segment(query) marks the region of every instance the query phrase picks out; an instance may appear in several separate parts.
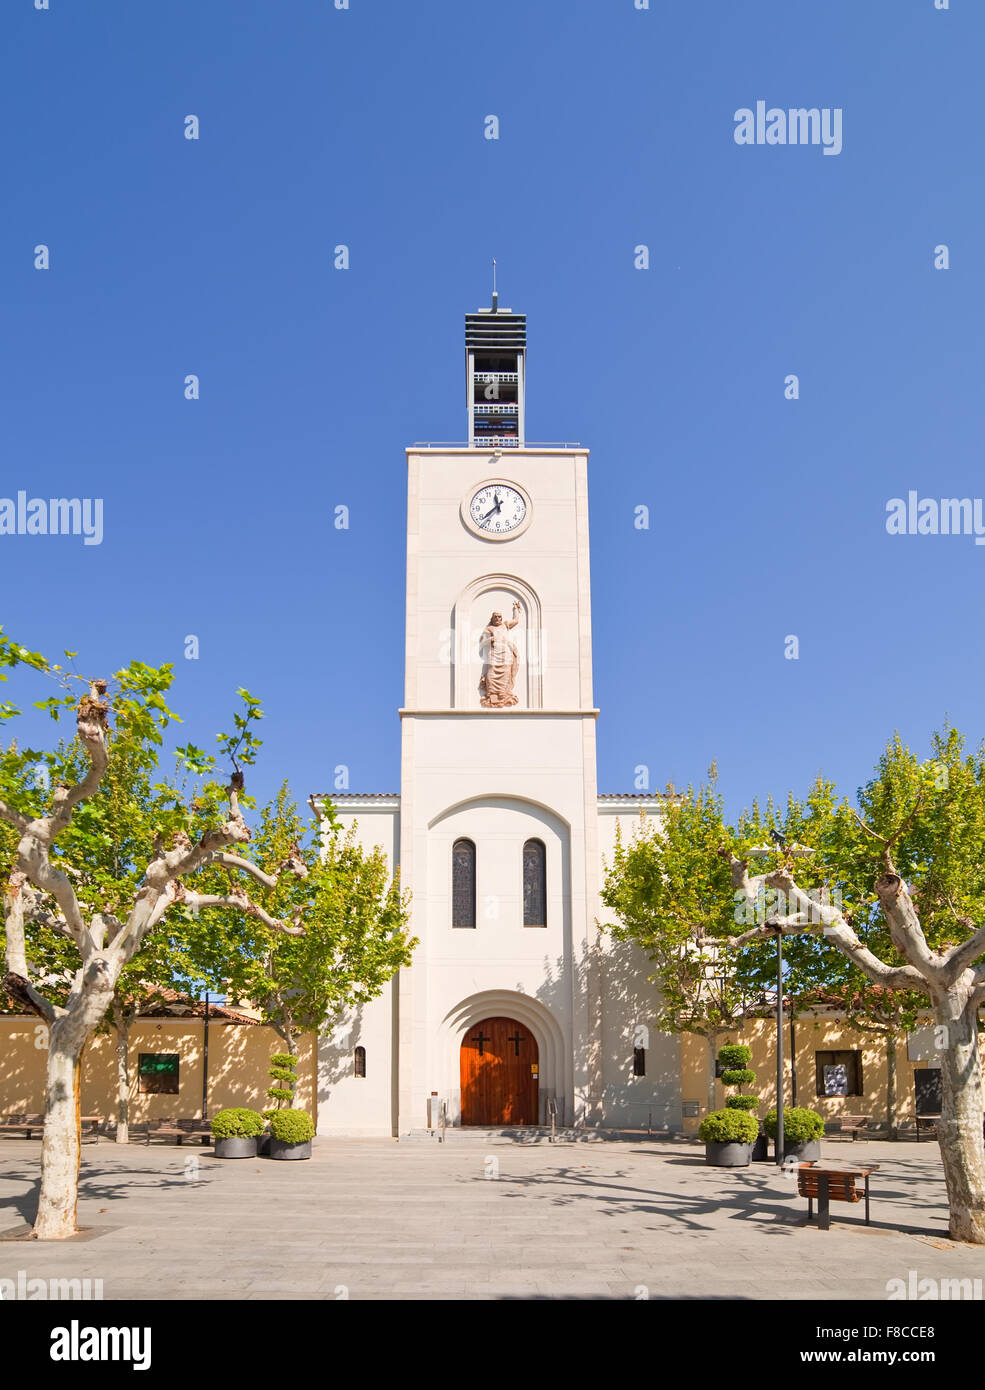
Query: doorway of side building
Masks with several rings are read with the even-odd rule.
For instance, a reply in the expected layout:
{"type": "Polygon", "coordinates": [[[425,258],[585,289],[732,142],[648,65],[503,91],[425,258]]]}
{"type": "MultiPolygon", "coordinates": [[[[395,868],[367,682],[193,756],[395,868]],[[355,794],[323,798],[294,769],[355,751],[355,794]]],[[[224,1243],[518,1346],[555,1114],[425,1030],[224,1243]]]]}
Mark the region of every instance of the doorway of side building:
{"type": "Polygon", "coordinates": [[[530,1125],[538,1123],[539,1069],[539,1054],[537,1042],[529,1028],[508,1017],[490,1017],[468,1029],[462,1041],[460,1055],[462,1126],[530,1125]]]}

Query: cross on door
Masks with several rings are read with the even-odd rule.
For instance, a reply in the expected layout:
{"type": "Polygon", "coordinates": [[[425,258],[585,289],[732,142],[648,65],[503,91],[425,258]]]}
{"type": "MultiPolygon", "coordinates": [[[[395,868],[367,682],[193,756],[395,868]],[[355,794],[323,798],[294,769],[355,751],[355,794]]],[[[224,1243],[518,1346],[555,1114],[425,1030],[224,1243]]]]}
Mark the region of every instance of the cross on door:
{"type": "Polygon", "coordinates": [[[480,1029],[478,1034],[473,1037],[471,1041],[478,1043],[478,1052],[481,1057],[483,1054],[483,1043],[486,1041],[491,1041],[491,1036],[483,1034],[482,1030],[480,1029]]]}
{"type": "Polygon", "coordinates": [[[508,1037],[507,1040],[514,1044],[514,1052],[515,1056],[519,1057],[519,1044],[526,1041],[525,1037],[517,1032],[517,1034],[508,1037]]]}

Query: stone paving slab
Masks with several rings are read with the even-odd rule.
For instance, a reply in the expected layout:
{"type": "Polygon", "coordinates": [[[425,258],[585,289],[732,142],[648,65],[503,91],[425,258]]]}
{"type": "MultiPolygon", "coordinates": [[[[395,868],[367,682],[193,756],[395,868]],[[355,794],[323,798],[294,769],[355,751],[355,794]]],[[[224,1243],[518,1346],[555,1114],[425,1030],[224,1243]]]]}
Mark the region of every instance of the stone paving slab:
{"type": "MultiPolygon", "coordinates": [[[[495,1178],[487,1178],[489,1141],[401,1145],[387,1140],[319,1139],[310,1163],[220,1162],[211,1153],[157,1146],[86,1145],[83,1155],[79,1218],[87,1239],[53,1244],[0,1240],[0,1277],[100,1278],[106,1299],[338,1299],[364,1299],[685,1298],[885,1300],[891,1278],[981,1278],[982,1250],[949,1242],[940,1157],[936,1145],[871,1141],[826,1145],[826,1159],[881,1164],[872,1181],[872,1227],[864,1228],[862,1205],[833,1204],[830,1232],[805,1226],[806,1206],[793,1181],[766,1164],[735,1171],[708,1168],[700,1145],[662,1141],[583,1145],[497,1145],[495,1178]]],[[[36,1141],[0,1140],[0,1237],[33,1218],[40,1147],[36,1141]]]]}

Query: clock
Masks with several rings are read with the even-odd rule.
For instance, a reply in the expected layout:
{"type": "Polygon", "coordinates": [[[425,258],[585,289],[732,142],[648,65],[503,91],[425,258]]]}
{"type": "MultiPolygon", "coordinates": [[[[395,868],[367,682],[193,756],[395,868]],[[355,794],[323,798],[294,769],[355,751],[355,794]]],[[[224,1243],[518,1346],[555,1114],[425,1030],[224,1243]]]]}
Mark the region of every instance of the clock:
{"type": "Polygon", "coordinates": [[[525,492],[515,484],[498,479],[490,479],[472,489],[463,501],[461,509],[463,522],[477,536],[494,541],[513,539],[527,529],[531,519],[530,499],[525,492]]]}

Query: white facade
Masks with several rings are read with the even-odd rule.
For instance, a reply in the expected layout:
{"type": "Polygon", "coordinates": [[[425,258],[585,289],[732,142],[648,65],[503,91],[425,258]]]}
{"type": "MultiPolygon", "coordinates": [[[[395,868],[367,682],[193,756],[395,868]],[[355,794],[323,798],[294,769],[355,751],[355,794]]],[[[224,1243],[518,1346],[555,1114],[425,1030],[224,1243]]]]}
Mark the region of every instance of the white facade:
{"type": "Polygon", "coordinates": [[[405,684],[400,795],[331,795],[342,820],[356,823],[361,844],[383,846],[412,894],[412,933],[421,940],[412,963],[384,994],[324,1040],[320,1046],[319,1133],[398,1136],[427,1126],[429,1101],[444,1101],[450,1124],[462,1121],[460,1052],[464,1038],[487,1018],[513,1019],[533,1036],[539,1058],[539,1122],[556,1101],[559,1123],[629,1128],[681,1128],[679,1042],[652,1030],[653,992],[643,954],[599,933],[602,856],[610,856],[618,820],[628,835],[642,810],[656,814],[659,797],[598,797],[596,782],[596,710],[593,706],[587,476],[588,454],[580,448],[516,447],[497,449],[477,446],[409,448],[405,684]],[[509,618],[518,602],[516,705],[487,709],[480,705],[481,635],[495,609],[509,618]],[[489,481],[514,489],[527,503],[523,524],[497,540],[482,534],[469,515],[469,503],[489,481]],[[452,846],[463,837],[475,846],[475,927],[452,926],[452,846]],[[530,839],[546,849],[546,925],[524,926],[522,855],[530,839]],[[354,1075],[353,1048],[366,1048],[366,1076],[354,1075]],[[645,1046],[645,1075],[634,1075],[634,1044],[645,1046]]]}

